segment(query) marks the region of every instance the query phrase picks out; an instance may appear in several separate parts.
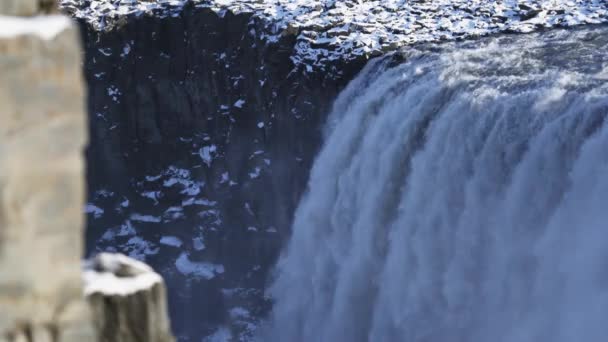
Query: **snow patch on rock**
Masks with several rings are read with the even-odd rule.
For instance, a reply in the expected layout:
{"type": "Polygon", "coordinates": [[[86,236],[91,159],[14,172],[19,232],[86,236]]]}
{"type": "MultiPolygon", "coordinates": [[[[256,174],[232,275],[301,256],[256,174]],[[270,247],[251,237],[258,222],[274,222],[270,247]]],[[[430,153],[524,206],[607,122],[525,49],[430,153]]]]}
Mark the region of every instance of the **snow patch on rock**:
{"type": "Polygon", "coordinates": [[[183,252],[178,258],[175,263],[177,270],[184,275],[198,277],[203,278],[208,280],[214,278],[218,274],[224,273],[224,266],[205,262],[197,262],[190,260],[188,252],[183,252]]]}
{"type": "Polygon", "coordinates": [[[136,292],[149,289],[157,283],[162,283],[162,278],[147,265],[139,261],[129,258],[125,255],[119,254],[101,253],[92,260],[85,262],[83,275],[84,285],[84,291],[87,296],[97,293],[108,295],[115,295],[124,296],[132,294],[136,292]]]}
{"type": "Polygon", "coordinates": [[[182,246],[183,244],[182,240],[177,237],[173,236],[162,236],[160,240],[160,244],[161,244],[178,248],[182,246]]]}
{"type": "Polygon", "coordinates": [[[40,37],[45,40],[50,40],[54,38],[59,34],[69,28],[72,24],[69,18],[59,15],[33,17],[31,18],[7,16],[0,15],[0,38],[9,38],[24,35],[34,35],[40,37]]]}

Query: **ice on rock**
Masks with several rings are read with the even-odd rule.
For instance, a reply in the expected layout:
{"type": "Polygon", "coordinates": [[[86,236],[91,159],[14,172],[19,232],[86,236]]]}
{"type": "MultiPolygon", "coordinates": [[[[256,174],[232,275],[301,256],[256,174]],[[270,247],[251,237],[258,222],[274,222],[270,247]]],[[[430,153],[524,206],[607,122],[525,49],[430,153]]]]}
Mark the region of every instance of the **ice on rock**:
{"type": "Polygon", "coordinates": [[[145,176],[145,180],[149,182],[152,182],[157,180],[161,178],[162,176],[162,174],[158,174],[160,175],[150,176],[145,176]]]}
{"type": "Polygon", "coordinates": [[[204,239],[202,236],[200,237],[193,238],[193,246],[195,250],[200,251],[205,249],[206,247],[204,243],[204,239]]]}
{"type": "Polygon", "coordinates": [[[104,210],[101,208],[91,203],[87,203],[84,211],[87,214],[92,214],[95,219],[99,218],[104,214],[104,210]]]}
{"type": "Polygon", "coordinates": [[[213,159],[213,157],[217,151],[217,146],[215,145],[209,145],[211,146],[206,146],[202,147],[199,151],[199,154],[204,163],[209,167],[210,167],[213,159]]]}
{"type": "Polygon", "coordinates": [[[230,180],[229,175],[229,173],[227,172],[223,172],[221,176],[220,183],[221,184],[228,182],[230,180]]]}
{"type": "Polygon", "coordinates": [[[131,46],[128,42],[123,48],[123,53],[122,51],[121,57],[126,57],[131,51],[131,46]]]}
{"type": "Polygon", "coordinates": [[[99,48],[98,51],[103,55],[108,57],[112,55],[112,53],[110,49],[108,48],[99,48]]]}
{"type": "Polygon", "coordinates": [[[126,244],[122,245],[120,249],[125,252],[131,257],[135,259],[144,261],[148,255],[154,255],[158,253],[159,249],[156,245],[151,242],[146,240],[139,236],[134,236],[128,240],[126,244]]]}
{"type": "Polygon", "coordinates": [[[99,198],[109,198],[114,196],[114,192],[105,189],[102,189],[95,191],[95,196],[99,198]]]}
{"type": "Polygon", "coordinates": [[[240,99],[236,101],[233,105],[234,107],[239,108],[243,108],[244,104],[245,106],[246,101],[242,99],[240,99]]]}
{"type": "Polygon", "coordinates": [[[158,200],[162,195],[162,192],[158,191],[146,191],[139,194],[143,197],[148,198],[154,201],[155,205],[159,203],[158,200]]]}
{"type": "Polygon", "coordinates": [[[226,327],[220,327],[211,335],[203,339],[203,342],[223,342],[230,341],[234,338],[230,330],[226,327]]]}
{"type": "Polygon", "coordinates": [[[125,198],[124,199],[120,204],[120,207],[125,208],[129,207],[130,203],[129,199],[125,198]]]}
{"type": "Polygon", "coordinates": [[[261,168],[259,167],[255,167],[253,171],[249,173],[250,180],[251,179],[255,179],[259,177],[260,176],[261,168]]]}
{"type": "MultiPolygon", "coordinates": [[[[159,179],[164,178],[163,183],[163,187],[170,188],[176,186],[182,187],[180,193],[191,196],[195,196],[199,194],[202,188],[205,184],[202,182],[192,180],[190,171],[185,169],[181,169],[173,166],[171,166],[159,176],[150,177],[150,179],[155,180],[159,179]]],[[[211,159],[211,152],[215,152],[215,144],[209,148],[208,154],[211,159]]],[[[202,148],[201,151],[202,154],[202,148]]]]}
{"type": "Polygon", "coordinates": [[[231,318],[236,319],[240,319],[247,318],[250,316],[250,312],[246,308],[240,307],[234,307],[236,308],[232,308],[229,312],[231,318]]]}
{"type": "Polygon", "coordinates": [[[144,215],[136,213],[132,214],[130,218],[132,221],[136,221],[150,223],[157,223],[161,222],[161,218],[156,216],[150,215],[144,215]]]}
{"type": "Polygon", "coordinates": [[[107,93],[108,95],[114,102],[119,103],[120,103],[119,96],[123,95],[122,94],[118,88],[114,86],[111,86],[107,88],[107,93]]]}
{"type": "Polygon", "coordinates": [[[169,208],[164,212],[163,217],[165,220],[165,222],[170,221],[172,221],[183,218],[185,216],[183,212],[183,208],[179,206],[174,206],[169,208]]]}
{"type": "Polygon", "coordinates": [[[184,275],[203,278],[208,280],[214,278],[218,274],[224,273],[224,269],[223,265],[219,265],[205,262],[197,262],[190,260],[189,254],[186,252],[182,252],[178,258],[175,263],[177,270],[184,275]]]}
{"type": "Polygon", "coordinates": [[[167,246],[177,247],[178,248],[182,246],[183,244],[182,240],[177,237],[173,236],[164,236],[160,239],[160,243],[167,246]]]}

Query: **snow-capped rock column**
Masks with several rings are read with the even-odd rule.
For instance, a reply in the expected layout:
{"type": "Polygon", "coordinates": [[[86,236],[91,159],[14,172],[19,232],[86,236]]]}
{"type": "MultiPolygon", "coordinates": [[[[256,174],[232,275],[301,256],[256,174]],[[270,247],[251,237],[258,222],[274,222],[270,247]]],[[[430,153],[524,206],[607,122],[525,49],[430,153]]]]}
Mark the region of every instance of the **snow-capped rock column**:
{"type": "Polygon", "coordinates": [[[145,264],[120,254],[103,253],[98,255],[87,265],[84,276],[85,282],[85,293],[92,307],[95,323],[100,333],[100,342],[174,342],[171,332],[167,312],[166,292],[165,285],[161,277],[145,264]]]}
{"type": "Polygon", "coordinates": [[[86,140],[84,89],[81,73],[81,50],[78,30],[68,18],[59,15],[51,16],[21,17],[16,15],[33,15],[47,12],[47,1],[29,0],[0,0],[0,341],[57,342],[71,342],[94,341],[95,336],[87,305],[82,295],[81,258],[83,251],[83,225],[82,204],[84,200],[84,171],[82,153],[86,140]]]}

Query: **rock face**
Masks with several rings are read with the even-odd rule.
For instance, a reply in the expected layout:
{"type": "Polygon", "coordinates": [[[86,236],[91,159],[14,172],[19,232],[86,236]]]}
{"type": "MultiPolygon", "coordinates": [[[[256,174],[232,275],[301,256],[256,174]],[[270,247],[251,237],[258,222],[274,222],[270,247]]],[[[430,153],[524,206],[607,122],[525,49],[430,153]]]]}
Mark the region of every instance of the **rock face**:
{"type": "Polygon", "coordinates": [[[182,340],[198,340],[221,326],[235,333],[252,334],[255,321],[264,315],[270,304],[263,296],[263,290],[284,239],[288,236],[293,211],[305,188],[309,167],[320,144],[325,113],[329,111],[333,98],[366,61],[365,57],[331,66],[341,77],[296,66],[290,61],[296,37],[286,36],[274,44],[267,44],[257,32],[262,32],[264,23],[247,14],[220,16],[208,8],[191,8],[178,17],[160,18],[141,17],[125,23],[120,30],[100,32],[83,22],[86,58],[85,69],[88,82],[91,144],[87,152],[89,193],[88,252],[118,251],[147,262],[163,275],[168,284],[174,330],[182,340]]]}
{"type": "Polygon", "coordinates": [[[22,1],[9,0],[0,2],[0,14],[4,15],[17,16],[32,16],[39,13],[39,0],[20,0],[22,1]]]}
{"type": "Polygon", "coordinates": [[[99,342],[170,342],[174,341],[169,328],[169,322],[167,318],[166,292],[164,283],[161,277],[145,264],[119,254],[100,253],[88,265],[84,275],[85,283],[85,293],[92,308],[94,320],[100,336],[99,342]]]}
{"type": "MultiPolygon", "coordinates": [[[[78,30],[65,16],[28,18],[4,17],[0,20],[0,142],[0,340],[17,341],[90,341],[94,339],[94,331],[89,319],[88,308],[82,296],[80,264],[83,251],[83,223],[81,209],[85,194],[83,176],[84,165],[81,152],[85,144],[84,90],[80,67],[81,57],[78,30]]],[[[11,14],[33,14],[28,1],[2,1],[2,10],[11,14]]]]}
{"type": "Polygon", "coordinates": [[[18,1],[14,0],[5,0],[0,3],[0,14],[8,16],[32,16],[43,13],[47,13],[56,12],[57,8],[57,4],[55,0],[22,0],[18,1]]]}
{"type": "MultiPolygon", "coordinates": [[[[0,22],[0,153],[0,342],[168,342],[173,341],[167,317],[165,287],[161,277],[148,267],[125,257],[104,254],[97,257],[85,273],[86,289],[82,285],[81,260],[83,253],[84,238],[82,209],[85,196],[83,151],[86,141],[85,93],[81,65],[81,47],[78,27],[65,16],[30,17],[2,16],[0,22]]],[[[31,5],[28,1],[17,0],[1,2],[3,14],[29,14],[53,10],[53,2],[42,1],[31,5]]]]}

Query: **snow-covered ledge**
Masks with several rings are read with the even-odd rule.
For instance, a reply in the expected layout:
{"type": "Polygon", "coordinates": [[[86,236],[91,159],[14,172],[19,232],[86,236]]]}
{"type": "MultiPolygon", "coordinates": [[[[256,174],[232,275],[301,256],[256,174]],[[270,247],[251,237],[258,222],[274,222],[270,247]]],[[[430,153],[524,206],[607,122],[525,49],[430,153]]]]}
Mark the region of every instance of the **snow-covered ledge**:
{"type": "Polygon", "coordinates": [[[223,16],[229,11],[235,14],[249,13],[267,23],[267,29],[263,32],[256,32],[270,43],[278,41],[284,35],[297,35],[297,44],[292,58],[295,63],[310,66],[321,66],[333,60],[353,58],[357,56],[376,56],[411,44],[470,38],[504,32],[528,33],[536,30],[558,27],[570,27],[583,24],[599,24],[608,22],[608,0],[430,0],[420,1],[398,0],[277,0],[273,1],[247,0],[159,0],[149,1],[127,0],[61,0],[62,8],[75,17],[83,19],[99,30],[109,30],[127,16],[138,17],[144,15],[163,17],[179,17],[184,8],[208,8],[223,16]]]}
{"type": "Polygon", "coordinates": [[[58,35],[71,27],[72,22],[68,17],[61,15],[40,16],[30,17],[20,17],[0,15],[0,38],[8,38],[17,36],[30,35],[36,36],[47,41],[54,38],[58,35]]]}
{"type": "Polygon", "coordinates": [[[120,254],[101,253],[91,260],[86,262],[83,274],[84,286],[84,292],[92,308],[95,323],[100,335],[100,342],[169,342],[174,340],[170,332],[170,327],[167,311],[166,289],[163,279],[147,265],[141,262],[120,254]]]}
{"type": "Polygon", "coordinates": [[[157,284],[162,283],[162,278],[147,265],[141,262],[121,254],[101,253],[91,260],[85,263],[85,269],[83,275],[85,286],[85,295],[88,296],[98,293],[106,295],[112,295],[127,296],[140,291],[145,291],[157,284]]]}

